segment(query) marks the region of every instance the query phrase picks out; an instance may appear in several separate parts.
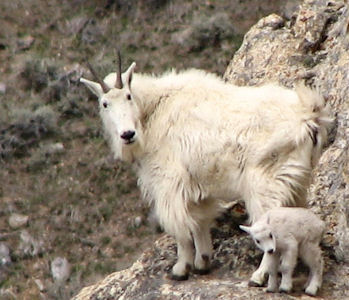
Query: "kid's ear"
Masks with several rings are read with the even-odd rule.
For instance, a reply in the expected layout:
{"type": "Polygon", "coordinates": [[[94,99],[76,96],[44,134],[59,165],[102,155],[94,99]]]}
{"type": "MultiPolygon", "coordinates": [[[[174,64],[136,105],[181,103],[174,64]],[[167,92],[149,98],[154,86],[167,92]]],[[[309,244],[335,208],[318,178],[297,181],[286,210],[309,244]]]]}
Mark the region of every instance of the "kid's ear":
{"type": "Polygon", "coordinates": [[[82,78],[80,78],[80,82],[81,82],[86,86],[87,86],[89,90],[93,93],[99,98],[104,94],[102,88],[99,83],[95,82],[82,78]]]}
{"type": "Polygon", "coordinates": [[[240,229],[250,234],[251,232],[251,227],[240,225],[239,224],[240,229]]]}
{"type": "Polygon", "coordinates": [[[123,75],[124,77],[123,81],[128,85],[128,86],[130,89],[133,73],[136,66],[136,64],[134,61],[123,75]]]}

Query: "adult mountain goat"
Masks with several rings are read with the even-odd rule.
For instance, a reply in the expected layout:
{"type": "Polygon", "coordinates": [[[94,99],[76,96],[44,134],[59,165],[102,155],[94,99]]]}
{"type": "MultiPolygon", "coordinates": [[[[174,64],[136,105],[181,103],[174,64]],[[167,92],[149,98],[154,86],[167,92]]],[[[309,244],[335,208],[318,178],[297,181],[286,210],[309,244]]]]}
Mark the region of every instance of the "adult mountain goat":
{"type": "Polygon", "coordinates": [[[291,90],[272,84],[256,87],[239,87],[226,83],[216,75],[194,69],[181,72],[172,71],[159,77],[134,73],[135,62],[122,75],[120,59],[118,72],[107,75],[103,81],[91,70],[97,82],[81,78],[81,80],[99,99],[100,113],[111,148],[116,158],[131,162],[135,165],[142,194],[152,205],[163,228],[176,239],[178,247],[178,260],[172,270],[173,278],[179,280],[186,279],[191,268],[200,273],[205,273],[209,270],[212,251],[210,228],[213,221],[220,213],[222,200],[238,198],[245,200],[251,223],[255,221],[268,209],[280,206],[304,206],[306,193],[312,168],[316,162],[327,136],[327,128],[331,121],[323,99],[315,92],[303,86],[291,90]]]}

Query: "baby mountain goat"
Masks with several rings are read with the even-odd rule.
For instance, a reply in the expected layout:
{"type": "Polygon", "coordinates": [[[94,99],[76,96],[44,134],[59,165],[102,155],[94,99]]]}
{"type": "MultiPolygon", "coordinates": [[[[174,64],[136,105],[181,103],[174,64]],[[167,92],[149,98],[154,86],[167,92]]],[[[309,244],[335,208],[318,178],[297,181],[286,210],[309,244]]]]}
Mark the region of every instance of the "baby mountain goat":
{"type": "Polygon", "coordinates": [[[172,278],[180,280],[186,279],[191,268],[201,273],[209,272],[212,250],[210,227],[222,209],[221,200],[244,199],[251,222],[255,221],[270,208],[281,206],[303,206],[312,168],[318,159],[327,136],[327,127],[331,120],[322,98],[315,92],[303,86],[291,90],[272,84],[256,87],[240,87],[229,84],[213,74],[193,69],[181,72],[172,71],[159,77],[134,73],[135,63],[131,65],[125,73],[121,74],[121,64],[119,59],[118,72],[107,75],[102,82],[91,68],[97,82],[81,78],[82,82],[98,97],[101,117],[104,124],[107,139],[116,158],[131,162],[135,166],[142,195],[152,205],[162,227],[177,240],[178,260],[172,270],[172,278]]]}
{"type": "Polygon", "coordinates": [[[292,274],[296,265],[298,256],[302,259],[305,264],[310,268],[310,272],[308,280],[305,286],[305,293],[315,296],[322,283],[323,261],[319,244],[325,229],[325,224],[311,211],[304,208],[298,208],[278,207],[270,210],[266,213],[255,223],[251,227],[243,226],[239,227],[251,235],[255,243],[264,253],[263,260],[269,277],[267,291],[274,292],[277,290],[277,279],[278,269],[281,273],[282,277],[279,290],[283,292],[290,292],[292,288],[292,274]]]}

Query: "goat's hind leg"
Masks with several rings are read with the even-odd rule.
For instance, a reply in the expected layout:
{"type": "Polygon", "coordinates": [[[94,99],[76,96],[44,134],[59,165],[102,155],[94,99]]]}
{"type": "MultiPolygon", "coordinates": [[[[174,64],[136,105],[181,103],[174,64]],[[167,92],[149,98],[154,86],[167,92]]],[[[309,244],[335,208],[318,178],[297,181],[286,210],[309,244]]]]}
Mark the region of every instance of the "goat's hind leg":
{"type": "Polygon", "coordinates": [[[300,255],[305,264],[307,264],[310,269],[310,273],[307,282],[305,286],[305,292],[311,296],[315,296],[322,283],[323,264],[323,260],[322,256],[321,251],[318,245],[311,243],[309,243],[300,248],[300,255]]]}
{"type": "Polygon", "coordinates": [[[212,253],[212,244],[210,232],[210,222],[205,223],[207,224],[202,224],[196,228],[192,231],[195,247],[195,248],[194,273],[202,275],[210,273],[210,264],[212,253]]]}
{"type": "Polygon", "coordinates": [[[171,278],[174,280],[187,280],[189,275],[189,273],[193,265],[194,255],[194,251],[193,242],[191,238],[189,237],[182,236],[180,237],[176,237],[177,245],[177,252],[178,258],[177,262],[174,266],[173,265],[171,278]]]}

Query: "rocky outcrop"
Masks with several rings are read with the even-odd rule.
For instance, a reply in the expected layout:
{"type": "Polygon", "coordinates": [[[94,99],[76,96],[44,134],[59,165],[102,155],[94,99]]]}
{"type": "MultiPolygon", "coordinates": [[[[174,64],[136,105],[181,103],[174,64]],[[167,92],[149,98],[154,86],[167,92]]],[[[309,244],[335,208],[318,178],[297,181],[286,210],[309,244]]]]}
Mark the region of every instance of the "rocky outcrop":
{"type": "MultiPolygon", "coordinates": [[[[349,293],[349,170],[349,108],[348,92],[349,86],[349,4],[345,1],[306,0],[290,20],[286,20],[276,15],[271,15],[259,21],[246,35],[240,49],[235,55],[227,69],[224,77],[227,81],[239,85],[255,85],[270,81],[276,81],[290,87],[300,79],[319,89],[333,109],[336,120],[336,125],[331,133],[330,143],[325,150],[314,173],[314,180],[309,192],[308,202],[310,208],[325,220],[327,227],[323,245],[325,260],[324,282],[319,294],[323,299],[349,299],[349,293]]],[[[230,215],[240,210],[238,204],[219,221],[212,233],[214,240],[214,266],[211,274],[203,276],[194,275],[186,282],[175,282],[168,279],[167,273],[176,258],[174,241],[166,235],[159,239],[152,248],[145,252],[129,269],[112,274],[97,284],[83,289],[74,299],[233,299],[264,299],[266,295],[263,288],[247,288],[247,280],[260,261],[261,255],[247,236],[238,230],[237,224],[242,221],[230,215]]],[[[268,294],[269,299],[280,299],[309,298],[302,294],[302,286],[305,282],[305,273],[300,265],[295,275],[295,291],[291,294],[268,294]]]]}

